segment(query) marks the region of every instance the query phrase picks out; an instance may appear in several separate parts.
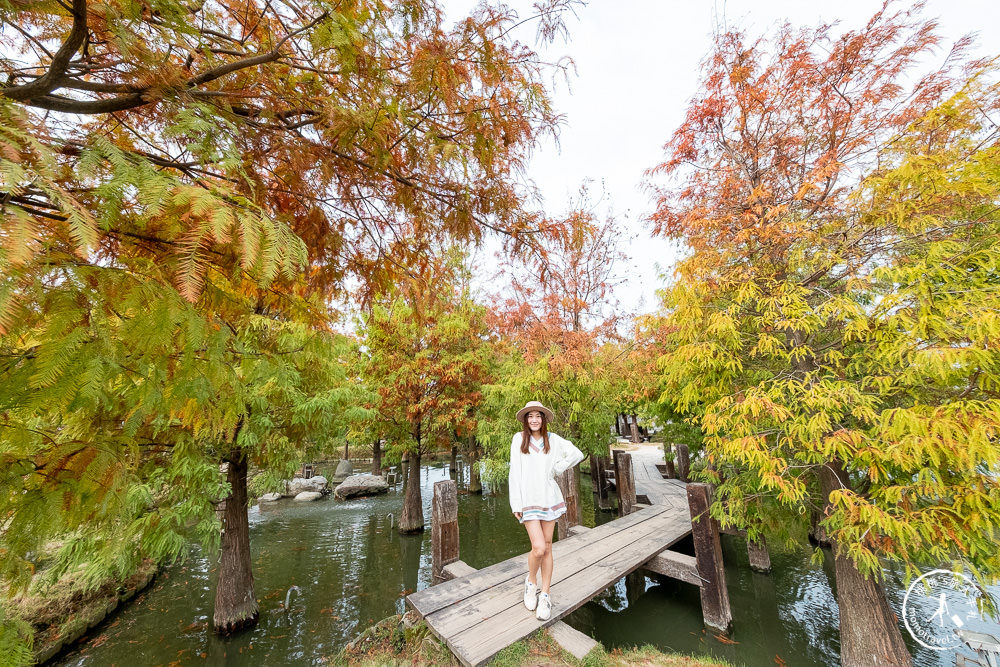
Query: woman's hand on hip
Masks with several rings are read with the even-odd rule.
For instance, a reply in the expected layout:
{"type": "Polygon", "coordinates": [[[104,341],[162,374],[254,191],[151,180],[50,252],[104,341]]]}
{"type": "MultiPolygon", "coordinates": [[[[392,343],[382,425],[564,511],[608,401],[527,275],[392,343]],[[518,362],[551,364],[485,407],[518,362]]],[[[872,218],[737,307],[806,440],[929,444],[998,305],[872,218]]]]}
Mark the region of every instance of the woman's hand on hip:
{"type": "Polygon", "coordinates": [[[522,513],[520,512],[513,512],[514,515],[516,519],[521,520],[522,516],[522,513]]]}

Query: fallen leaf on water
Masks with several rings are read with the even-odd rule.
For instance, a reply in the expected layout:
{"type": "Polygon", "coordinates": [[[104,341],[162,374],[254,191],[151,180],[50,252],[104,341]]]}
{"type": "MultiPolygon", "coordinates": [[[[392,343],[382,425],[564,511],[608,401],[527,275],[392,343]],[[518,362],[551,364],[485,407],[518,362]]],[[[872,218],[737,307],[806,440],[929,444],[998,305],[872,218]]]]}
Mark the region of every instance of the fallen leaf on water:
{"type": "Polygon", "coordinates": [[[781,667],[787,667],[787,666],[784,660],[778,655],[776,655],[775,658],[775,663],[781,667]]]}
{"type": "Polygon", "coordinates": [[[722,643],[732,645],[739,644],[739,642],[728,638],[718,634],[715,634],[714,637],[722,643]]]}

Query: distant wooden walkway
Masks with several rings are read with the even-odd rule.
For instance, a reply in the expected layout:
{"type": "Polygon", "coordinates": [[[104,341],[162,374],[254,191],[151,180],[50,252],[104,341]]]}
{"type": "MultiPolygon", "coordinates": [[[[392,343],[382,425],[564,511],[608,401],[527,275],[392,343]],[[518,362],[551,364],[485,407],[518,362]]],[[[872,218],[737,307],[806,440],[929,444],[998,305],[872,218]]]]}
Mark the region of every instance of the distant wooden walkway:
{"type": "MultiPolygon", "coordinates": [[[[555,567],[551,589],[553,605],[550,621],[542,622],[523,606],[522,597],[526,568],[526,555],[519,556],[409,595],[408,602],[425,620],[434,634],[444,641],[465,666],[482,666],[500,650],[530,635],[541,627],[554,624],[629,573],[639,568],[691,532],[691,521],[686,501],[682,504],[671,502],[645,507],[625,517],[589,530],[577,528],[574,535],[553,544],[555,567]]],[[[683,485],[679,485],[680,492],[672,495],[683,497],[683,485]]],[[[668,492],[661,497],[670,498],[668,492]]]]}

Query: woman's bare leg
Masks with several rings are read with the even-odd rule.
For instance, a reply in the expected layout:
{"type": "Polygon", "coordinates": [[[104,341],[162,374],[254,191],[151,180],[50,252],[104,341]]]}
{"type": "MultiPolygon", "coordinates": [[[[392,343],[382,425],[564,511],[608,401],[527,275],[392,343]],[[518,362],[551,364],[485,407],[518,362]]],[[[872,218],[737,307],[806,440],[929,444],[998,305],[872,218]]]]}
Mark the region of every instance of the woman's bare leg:
{"type": "MultiPolygon", "coordinates": [[[[526,520],[523,524],[528,534],[531,544],[531,549],[528,555],[528,581],[533,584],[537,584],[537,573],[541,567],[543,582],[545,574],[544,561],[546,552],[545,543],[545,535],[543,524],[552,522],[545,522],[537,520],[526,520]]],[[[551,547],[552,530],[550,529],[548,535],[549,543],[551,547]]],[[[549,577],[551,580],[551,564],[549,570],[549,577]]],[[[551,561],[551,552],[549,552],[551,561]]]]}
{"type": "MultiPolygon", "coordinates": [[[[540,528],[544,539],[544,554],[541,559],[541,579],[542,579],[540,591],[547,594],[550,586],[554,567],[552,548],[553,534],[556,520],[535,522],[541,524],[540,528]]],[[[534,550],[534,539],[533,541],[533,552],[534,550]]]]}

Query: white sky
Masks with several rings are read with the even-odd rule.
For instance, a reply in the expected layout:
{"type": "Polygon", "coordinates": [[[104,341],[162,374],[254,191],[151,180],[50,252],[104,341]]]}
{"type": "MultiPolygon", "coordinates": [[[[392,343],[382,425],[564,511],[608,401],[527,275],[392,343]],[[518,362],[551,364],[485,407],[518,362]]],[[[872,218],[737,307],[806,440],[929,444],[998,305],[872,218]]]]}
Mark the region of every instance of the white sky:
{"type": "MultiPolygon", "coordinates": [[[[555,83],[554,106],[567,117],[557,148],[551,141],[533,156],[529,176],[540,187],[549,214],[562,213],[585,179],[592,179],[591,195],[600,195],[602,181],[617,218],[638,237],[629,247],[628,283],[616,290],[623,307],[643,313],[656,309],[655,290],[661,286],[654,264],[668,270],[678,254],[666,241],[651,238],[640,222],[652,209],[652,201],[641,189],[644,171],[663,159],[662,146],[682,120],[688,99],[696,92],[699,62],[708,52],[715,23],[742,28],[753,34],[765,33],[786,20],[803,27],[838,21],[840,32],[860,28],[881,6],[881,0],[839,0],[830,3],[805,0],[688,0],[684,3],[650,0],[593,0],[567,19],[570,42],[559,41],[541,51],[550,60],[566,54],[576,62],[577,75],[570,80],[571,91],[561,79],[555,83]]],[[[977,55],[1000,54],[1000,3],[996,0],[928,0],[923,16],[939,20],[939,31],[948,46],[961,36],[978,31],[977,55]]],[[[477,3],[473,0],[442,0],[449,20],[460,20],[477,3]]],[[[517,28],[516,38],[534,46],[535,21],[517,28]]],[[[507,0],[523,19],[534,14],[531,0],[507,0]]],[[[899,8],[914,4],[901,2],[899,8]]]]}

